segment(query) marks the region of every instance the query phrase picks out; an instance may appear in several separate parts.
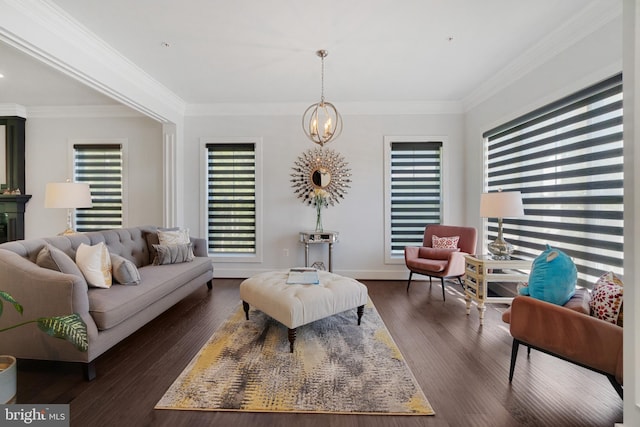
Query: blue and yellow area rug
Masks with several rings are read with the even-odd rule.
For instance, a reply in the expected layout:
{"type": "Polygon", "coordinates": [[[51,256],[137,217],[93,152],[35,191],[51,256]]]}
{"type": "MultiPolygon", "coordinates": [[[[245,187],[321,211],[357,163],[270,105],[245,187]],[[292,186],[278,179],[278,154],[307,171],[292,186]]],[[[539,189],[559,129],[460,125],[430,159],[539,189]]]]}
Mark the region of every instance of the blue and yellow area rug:
{"type": "Polygon", "coordinates": [[[365,307],[361,326],[357,326],[357,315],[355,309],[302,326],[297,329],[294,353],[290,353],[286,327],[255,309],[250,311],[250,320],[246,320],[240,306],[214,334],[184,370],[157,404],[156,409],[219,411],[364,414],[391,415],[434,415],[433,410],[371,301],[365,307]]]}

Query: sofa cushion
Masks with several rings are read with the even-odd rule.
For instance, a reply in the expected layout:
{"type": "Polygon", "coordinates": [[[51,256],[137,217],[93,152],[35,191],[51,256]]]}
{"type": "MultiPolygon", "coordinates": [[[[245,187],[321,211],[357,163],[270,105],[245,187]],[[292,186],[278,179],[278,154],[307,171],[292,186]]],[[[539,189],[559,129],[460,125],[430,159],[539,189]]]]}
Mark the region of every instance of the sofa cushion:
{"type": "Polygon", "coordinates": [[[84,276],[74,261],[65,253],[61,250],[47,243],[41,249],[36,259],[36,264],[41,267],[57,271],[68,274],[73,274],[82,277],[84,276]]]}
{"type": "Polygon", "coordinates": [[[91,288],[88,293],[89,301],[89,311],[99,330],[105,330],[115,326],[153,304],[190,281],[194,280],[212,270],[212,265],[210,259],[203,257],[196,257],[192,262],[186,263],[156,266],[146,266],[139,269],[141,281],[137,286],[113,286],[108,289],[91,288]]]}
{"type": "Polygon", "coordinates": [[[416,271],[422,270],[432,272],[440,272],[445,270],[449,262],[445,260],[425,259],[419,258],[415,259],[407,260],[406,263],[409,268],[416,271]]]}
{"type": "MultiPolygon", "coordinates": [[[[582,288],[577,288],[575,293],[565,305],[564,303],[564,307],[583,314],[588,315],[590,314],[590,307],[591,295],[588,289],[582,288]]],[[[511,307],[510,307],[502,313],[502,320],[506,323],[510,323],[511,311],[511,307]]]]}
{"type": "Polygon", "coordinates": [[[136,285],[140,283],[141,279],[138,269],[133,262],[125,258],[115,254],[110,254],[112,269],[112,275],[115,282],[124,285],[136,285]]]}
{"type": "Polygon", "coordinates": [[[111,262],[108,250],[103,241],[97,244],[92,246],[81,243],[76,252],[76,263],[84,276],[88,284],[93,287],[108,288],[112,286],[111,262]]]}
{"type": "Polygon", "coordinates": [[[459,248],[451,249],[452,248],[446,249],[439,249],[428,247],[420,247],[418,255],[421,258],[440,260],[448,260],[452,252],[459,252],[459,248]]]}

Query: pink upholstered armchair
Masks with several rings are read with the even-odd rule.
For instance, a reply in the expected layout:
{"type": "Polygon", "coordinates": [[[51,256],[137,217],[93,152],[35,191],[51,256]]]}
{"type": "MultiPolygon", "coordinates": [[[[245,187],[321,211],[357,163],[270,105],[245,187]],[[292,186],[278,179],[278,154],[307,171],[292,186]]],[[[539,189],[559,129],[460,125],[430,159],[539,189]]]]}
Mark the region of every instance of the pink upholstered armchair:
{"type": "Polygon", "coordinates": [[[472,227],[451,226],[435,224],[426,226],[422,247],[405,247],[405,263],[410,272],[407,287],[408,293],[413,273],[429,276],[430,285],[433,276],[441,279],[443,299],[445,301],[444,278],[457,278],[462,286],[461,276],[465,274],[465,262],[464,255],[476,253],[477,235],[477,230],[472,227]],[[451,247],[447,249],[434,247],[432,237],[441,238],[458,237],[457,244],[452,244],[455,239],[448,239],[451,247]]]}

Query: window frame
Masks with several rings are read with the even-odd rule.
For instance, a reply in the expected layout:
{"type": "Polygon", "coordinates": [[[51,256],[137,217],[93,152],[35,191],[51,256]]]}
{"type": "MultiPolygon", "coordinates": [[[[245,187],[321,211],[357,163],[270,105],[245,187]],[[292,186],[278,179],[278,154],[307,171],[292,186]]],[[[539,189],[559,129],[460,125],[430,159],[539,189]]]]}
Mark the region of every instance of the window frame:
{"type": "MultiPolygon", "coordinates": [[[[122,163],[122,224],[121,228],[125,228],[129,226],[128,202],[129,186],[128,182],[129,178],[128,167],[128,138],[107,138],[105,139],[70,139],[67,141],[68,145],[68,164],[69,176],[72,181],[75,181],[75,150],[74,146],[79,145],[120,145],[121,149],[122,163]]],[[[74,208],[73,217],[74,228],[76,226],[76,211],[74,208]]]]}
{"type": "Polygon", "coordinates": [[[200,158],[201,172],[200,191],[201,197],[200,218],[201,228],[205,237],[207,248],[209,247],[208,226],[208,144],[254,144],[255,166],[255,253],[230,253],[224,254],[208,252],[209,257],[215,262],[220,262],[261,263],[263,260],[263,196],[263,156],[262,151],[263,141],[261,137],[200,137],[201,154],[200,158]]]}
{"type": "Polygon", "coordinates": [[[404,255],[394,255],[392,249],[392,226],[391,215],[392,203],[391,198],[392,194],[391,183],[391,164],[392,144],[397,143],[432,143],[436,142],[441,144],[440,151],[440,223],[444,223],[445,219],[445,204],[446,172],[446,147],[448,140],[447,136],[438,135],[434,136],[383,136],[384,146],[384,264],[405,264],[404,255]]]}

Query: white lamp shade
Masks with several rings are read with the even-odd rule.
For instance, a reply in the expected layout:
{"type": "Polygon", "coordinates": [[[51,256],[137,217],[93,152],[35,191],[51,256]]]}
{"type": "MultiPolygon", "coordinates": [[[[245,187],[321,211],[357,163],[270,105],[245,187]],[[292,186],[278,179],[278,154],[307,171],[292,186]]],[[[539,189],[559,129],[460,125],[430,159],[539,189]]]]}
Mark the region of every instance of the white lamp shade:
{"type": "Polygon", "coordinates": [[[518,217],[524,215],[524,211],[521,193],[518,191],[510,191],[508,192],[502,192],[484,193],[481,195],[480,208],[480,216],[486,218],[497,218],[518,217]]]}
{"type": "Polygon", "coordinates": [[[81,183],[63,182],[65,183],[47,183],[45,195],[45,208],[87,208],[92,207],[91,193],[89,184],[81,183]]]}

